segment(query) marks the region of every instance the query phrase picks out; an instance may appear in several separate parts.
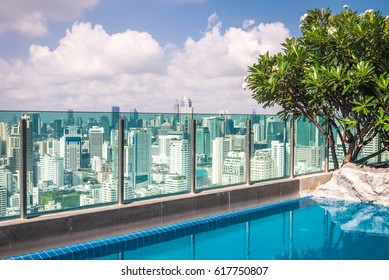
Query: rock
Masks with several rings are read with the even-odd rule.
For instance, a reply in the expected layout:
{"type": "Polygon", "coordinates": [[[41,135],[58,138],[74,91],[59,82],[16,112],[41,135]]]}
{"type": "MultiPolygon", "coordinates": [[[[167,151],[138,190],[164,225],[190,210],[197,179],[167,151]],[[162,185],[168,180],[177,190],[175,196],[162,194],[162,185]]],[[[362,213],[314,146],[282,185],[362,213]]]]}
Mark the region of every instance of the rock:
{"type": "Polygon", "coordinates": [[[387,206],[389,206],[389,168],[379,168],[356,165],[357,164],[349,163],[343,166],[339,169],[334,171],[330,180],[326,183],[318,187],[312,194],[314,197],[321,198],[331,198],[357,202],[366,202],[380,204],[387,206]]]}

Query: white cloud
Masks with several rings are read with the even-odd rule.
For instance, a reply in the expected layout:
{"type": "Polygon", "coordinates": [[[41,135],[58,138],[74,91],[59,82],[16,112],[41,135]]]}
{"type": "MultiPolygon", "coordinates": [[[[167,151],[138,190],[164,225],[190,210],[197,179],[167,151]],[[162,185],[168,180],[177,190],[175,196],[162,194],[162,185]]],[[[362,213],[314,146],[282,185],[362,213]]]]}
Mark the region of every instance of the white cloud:
{"type": "Polygon", "coordinates": [[[243,23],[243,29],[247,29],[255,24],[255,20],[251,19],[247,20],[246,19],[243,23]]]}
{"type": "Polygon", "coordinates": [[[0,35],[8,31],[16,31],[27,36],[34,37],[38,37],[47,34],[48,30],[46,25],[47,19],[60,20],[73,20],[79,17],[83,10],[93,8],[100,0],[37,0],[33,1],[29,0],[11,0],[13,1],[2,0],[0,11],[0,35]]]}
{"type": "Polygon", "coordinates": [[[221,21],[219,19],[218,15],[215,13],[212,14],[212,15],[208,17],[208,28],[207,26],[208,31],[214,29],[212,28],[221,29],[222,25],[221,21]]]}
{"type": "Polygon", "coordinates": [[[260,24],[247,30],[232,27],[222,32],[219,27],[221,23],[215,15],[210,21],[216,24],[198,40],[188,38],[183,48],[168,46],[163,47],[148,33],[128,30],[118,34],[109,34],[99,25],[93,26],[89,23],[76,23],[68,30],[55,49],[51,50],[45,46],[31,45],[28,61],[5,61],[0,59],[0,90],[2,97],[0,109],[15,110],[66,110],[70,108],[80,111],[109,111],[111,106],[118,105],[125,111],[135,107],[140,111],[159,112],[171,112],[174,101],[188,94],[192,99],[196,112],[218,112],[225,109],[233,113],[249,113],[254,108],[261,113],[260,107],[251,97],[249,92],[241,89],[243,78],[247,73],[247,66],[254,63],[259,53],[269,52],[273,54],[281,50],[280,44],[289,36],[289,32],[282,23],[260,24]]]}

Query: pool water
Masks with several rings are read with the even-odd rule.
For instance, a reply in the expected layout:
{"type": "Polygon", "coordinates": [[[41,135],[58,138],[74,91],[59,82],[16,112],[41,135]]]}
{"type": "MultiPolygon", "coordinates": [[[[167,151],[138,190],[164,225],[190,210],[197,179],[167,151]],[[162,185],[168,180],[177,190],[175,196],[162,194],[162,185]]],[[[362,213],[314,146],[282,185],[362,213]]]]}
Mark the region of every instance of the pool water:
{"type": "Polygon", "coordinates": [[[356,259],[369,260],[389,259],[389,208],[377,205],[330,200],[314,200],[310,198],[302,198],[279,203],[262,206],[162,227],[135,233],[93,241],[15,257],[10,259],[58,259],[137,260],[153,259],[158,260],[279,260],[289,259],[300,260],[338,260],[343,259],[352,260],[356,259]]]}

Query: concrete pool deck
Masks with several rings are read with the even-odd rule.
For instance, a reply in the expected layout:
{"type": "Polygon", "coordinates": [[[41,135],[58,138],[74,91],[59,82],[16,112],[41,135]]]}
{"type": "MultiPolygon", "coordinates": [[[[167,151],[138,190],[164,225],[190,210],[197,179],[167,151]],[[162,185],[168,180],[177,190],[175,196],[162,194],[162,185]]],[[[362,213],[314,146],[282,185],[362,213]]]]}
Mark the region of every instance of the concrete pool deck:
{"type": "Polygon", "coordinates": [[[16,219],[0,222],[0,259],[4,258],[57,247],[143,230],[179,222],[256,206],[309,195],[311,190],[330,179],[332,173],[319,173],[292,178],[256,183],[252,185],[242,185],[202,191],[194,194],[185,194],[144,200],[133,202],[123,205],[115,205],[76,210],[66,211],[29,218],[24,220],[16,219]]]}

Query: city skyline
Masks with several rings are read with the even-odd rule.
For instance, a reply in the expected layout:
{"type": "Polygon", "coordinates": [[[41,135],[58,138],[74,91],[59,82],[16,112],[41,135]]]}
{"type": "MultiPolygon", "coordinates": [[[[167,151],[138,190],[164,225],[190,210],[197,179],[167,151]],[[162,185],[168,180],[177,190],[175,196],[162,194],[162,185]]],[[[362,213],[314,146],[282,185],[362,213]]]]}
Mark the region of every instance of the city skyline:
{"type": "MultiPolygon", "coordinates": [[[[188,96],[184,96],[181,100],[177,100],[176,113],[170,114],[147,114],[147,119],[135,109],[126,115],[123,136],[123,188],[125,200],[134,200],[189,192],[193,175],[196,189],[200,190],[242,184],[246,182],[247,164],[246,158],[250,159],[250,181],[255,182],[289,176],[291,152],[289,124],[278,117],[254,114],[231,118],[230,114],[197,115],[192,113],[196,106],[188,96]],[[192,118],[196,119],[195,138],[189,134],[193,131],[188,128],[192,118]],[[247,131],[246,120],[251,119],[251,131],[247,131]],[[247,139],[250,135],[251,153],[247,149],[247,139]],[[192,168],[191,157],[195,157],[195,174],[192,168]]],[[[52,114],[52,119],[43,121],[40,112],[32,112],[18,116],[27,119],[26,144],[27,152],[26,156],[27,202],[29,214],[63,210],[114,202],[118,200],[119,172],[119,138],[118,126],[114,124],[120,115],[120,107],[113,105],[111,113],[96,113],[95,117],[83,119],[74,111],[69,109],[61,119],[52,114]]],[[[8,118],[0,117],[0,217],[17,215],[20,208],[20,195],[18,191],[18,183],[20,176],[20,131],[18,118],[9,113],[8,118]]],[[[302,118],[295,122],[294,175],[318,172],[325,170],[325,142],[323,137],[312,124],[302,118]]],[[[366,146],[366,153],[377,151],[379,142],[376,138],[372,143],[366,146]]],[[[381,160],[389,160],[389,153],[384,153],[381,160]]],[[[337,149],[341,154],[342,148],[339,144],[337,149]]],[[[329,157],[330,169],[332,161],[329,157]]]]}
{"type": "Polygon", "coordinates": [[[2,99],[0,110],[51,111],[72,108],[76,111],[107,111],[113,106],[124,108],[137,108],[142,112],[158,112],[169,113],[173,111],[172,101],[188,94],[197,105],[197,113],[212,113],[227,109],[232,113],[248,113],[254,109],[259,113],[277,112],[278,108],[265,110],[252,99],[249,91],[242,91],[241,86],[248,66],[255,62],[258,54],[268,51],[273,54],[281,50],[280,43],[290,36],[299,36],[299,19],[308,9],[329,7],[335,12],[341,11],[343,5],[348,4],[351,9],[363,12],[367,9],[381,10],[384,15],[389,13],[389,7],[380,1],[371,2],[330,0],[324,1],[266,1],[164,0],[130,1],[85,0],[77,1],[42,0],[38,2],[21,0],[3,2],[0,14],[0,73],[1,77],[0,92],[2,99]]]}

